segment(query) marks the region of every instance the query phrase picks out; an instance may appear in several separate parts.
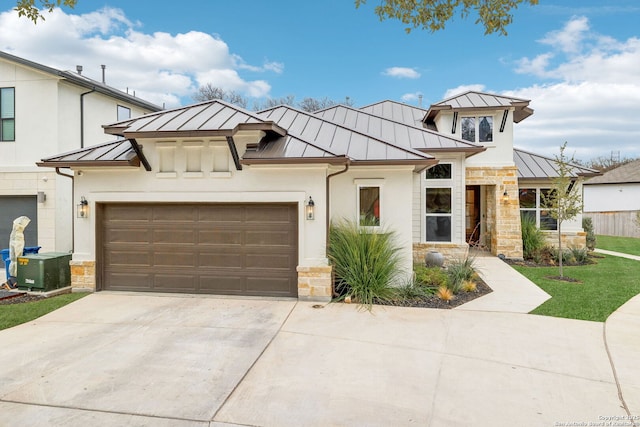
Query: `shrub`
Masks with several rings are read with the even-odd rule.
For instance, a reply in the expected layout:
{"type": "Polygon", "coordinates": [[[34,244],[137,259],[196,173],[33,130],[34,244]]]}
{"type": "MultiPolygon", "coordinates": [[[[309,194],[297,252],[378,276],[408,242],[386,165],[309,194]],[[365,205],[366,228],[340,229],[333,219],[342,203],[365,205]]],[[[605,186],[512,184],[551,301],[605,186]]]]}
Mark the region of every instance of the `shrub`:
{"type": "Polygon", "coordinates": [[[391,298],[395,300],[406,301],[411,301],[425,297],[427,297],[435,293],[435,289],[433,288],[422,286],[414,281],[410,281],[397,287],[393,288],[393,295],[391,298]]]}
{"type": "Polygon", "coordinates": [[[473,292],[477,291],[477,285],[475,281],[471,280],[465,280],[462,284],[462,290],[466,292],[473,292]]]}
{"type": "Polygon", "coordinates": [[[395,242],[395,233],[391,231],[372,232],[352,221],[343,220],[331,224],[329,235],[328,257],[334,268],[337,281],[336,289],[340,292],[343,298],[349,296],[362,306],[370,310],[375,299],[386,300],[393,296],[392,280],[398,275],[400,263],[399,248],[395,242]]]}
{"type": "Polygon", "coordinates": [[[582,226],[586,234],[586,245],[589,251],[594,251],[596,244],[596,237],[593,226],[592,218],[588,217],[583,217],[582,222],[582,226]]]}
{"type": "Polygon", "coordinates": [[[571,247],[570,250],[572,255],[576,262],[580,264],[584,264],[588,262],[588,252],[587,248],[571,247]]]}
{"type": "MultiPolygon", "coordinates": [[[[563,250],[562,253],[562,258],[563,264],[572,264],[576,262],[574,255],[571,250],[563,250]]],[[[551,248],[550,250],[550,254],[555,263],[559,263],[560,259],[560,253],[558,249],[556,248],[551,248]]]]}
{"type": "Polygon", "coordinates": [[[537,228],[535,219],[528,216],[521,217],[521,224],[523,247],[523,257],[526,259],[535,259],[540,257],[540,253],[546,244],[544,234],[541,230],[537,228]]]}
{"type": "Polygon", "coordinates": [[[423,265],[414,265],[415,278],[416,284],[420,286],[434,287],[438,287],[447,284],[448,277],[444,270],[439,267],[427,267],[423,265]]]}
{"type": "Polygon", "coordinates": [[[449,287],[454,294],[459,292],[462,288],[464,282],[472,280],[475,272],[474,267],[474,258],[468,256],[463,259],[454,260],[450,261],[447,267],[446,272],[449,279],[449,287]]]}

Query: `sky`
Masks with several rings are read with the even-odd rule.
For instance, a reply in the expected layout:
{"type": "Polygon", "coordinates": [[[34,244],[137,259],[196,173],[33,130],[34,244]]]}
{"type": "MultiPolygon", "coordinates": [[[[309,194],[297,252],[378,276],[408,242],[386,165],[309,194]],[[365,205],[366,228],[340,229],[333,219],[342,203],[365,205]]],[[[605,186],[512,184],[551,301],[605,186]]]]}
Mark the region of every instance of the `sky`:
{"type": "Polygon", "coordinates": [[[559,154],[559,147],[567,141],[567,154],[585,162],[600,157],[640,158],[640,3],[636,0],[541,0],[537,6],[522,5],[516,10],[507,36],[486,35],[473,16],[463,19],[457,16],[442,30],[435,33],[414,28],[408,35],[402,22],[380,20],[373,10],[378,1],[371,1],[356,10],[353,0],[327,0],[307,2],[288,0],[187,0],[168,2],[141,0],[79,0],[75,9],[57,9],[35,25],[12,10],[15,0],[0,2],[0,50],[61,70],[74,70],[82,64],[85,76],[101,81],[101,64],[106,65],[106,84],[168,108],[190,104],[199,86],[209,84],[247,96],[250,108],[267,98],[327,98],[339,103],[347,99],[357,107],[388,99],[426,108],[454,94],[475,90],[528,99],[535,114],[515,126],[515,146],[551,157],[559,154]]]}

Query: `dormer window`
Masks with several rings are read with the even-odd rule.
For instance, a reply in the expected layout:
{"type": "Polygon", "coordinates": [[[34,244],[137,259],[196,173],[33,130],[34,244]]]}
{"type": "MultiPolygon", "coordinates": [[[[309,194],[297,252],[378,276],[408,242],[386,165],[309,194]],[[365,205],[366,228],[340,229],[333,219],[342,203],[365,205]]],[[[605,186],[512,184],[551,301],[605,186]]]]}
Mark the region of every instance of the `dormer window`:
{"type": "Polygon", "coordinates": [[[474,117],[461,117],[461,135],[462,139],[471,142],[477,143],[492,142],[493,140],[493,116],[476,116],[474,117]]]}

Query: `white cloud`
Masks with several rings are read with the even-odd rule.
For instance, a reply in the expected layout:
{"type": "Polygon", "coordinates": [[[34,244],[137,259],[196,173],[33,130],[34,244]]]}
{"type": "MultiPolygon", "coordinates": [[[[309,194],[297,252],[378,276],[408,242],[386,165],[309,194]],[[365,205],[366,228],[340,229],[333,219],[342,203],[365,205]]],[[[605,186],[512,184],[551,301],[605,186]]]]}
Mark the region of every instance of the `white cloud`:
{"type": "Polygon", "coordinates": [[[559,146],[567,140],[569,149],[575,150],[576,157],[585,160],[600,156],[609,156],[612,151],[619,151],[622,157],[640,157],[640,130],[637,125],[638,109],[640,105],[640,40],[635,37],[622,41],[592,31],[586,18],[573,18],[562,30],[547,34],[540,42],[551,46],[551,51],[543,53],[532,59],[524,58],[519,61],[515,71],[536,76],[547,82],[513,91],[506,94],[533,100],[530,106],[536,110],[534,115],[515,126],[516,144],[526,149],[541,153],[557,153],[559,146]]]}
{"type": "Polygon", "coordinates": [[[63,70],[75,70],[75,65],[83,65],[85,76],[101,80],[101,64],[107,65],[106,76],[107,84],[122,90],[135,91],[137,96],[168,107],[191,101],[190,97],[200,84],[211,83],[226,90],[233,90],[251,97],[260,97],[268,95],[271,88],[266,80],[249,80],[242,77],[242,70],[281,74],[285,68],[282,63],[267,61],[261,66],[246,64],[239,55],[230,52],[229,46],[218,36],[197,31],[175,34],[160,32],[150,34],[139,31],[140,24],[131,22],[121,10],[108,7],[82,15],[68,15],[61,9],[57,9],[36,25],[12,11],[0,13],[0,49],[32,61],[63,70]]]}
{"type": "Polygon", "coordinates": [[[481,92],[486,91],[485,85],[481,84],[473,84],[469,85],[461,85],[454,88],[451,88],[446,91],[443,97],[445,99],[464,93],[470,91],[476,91],[481,92]]]}
{"type": "Polygon", "coordinates": [[[401,67],[392,67],[387,69],[381,74],[388,76],[396,78],[400,78],[417,79],[421,77],[421,74],[413,68],[401,67]]]}

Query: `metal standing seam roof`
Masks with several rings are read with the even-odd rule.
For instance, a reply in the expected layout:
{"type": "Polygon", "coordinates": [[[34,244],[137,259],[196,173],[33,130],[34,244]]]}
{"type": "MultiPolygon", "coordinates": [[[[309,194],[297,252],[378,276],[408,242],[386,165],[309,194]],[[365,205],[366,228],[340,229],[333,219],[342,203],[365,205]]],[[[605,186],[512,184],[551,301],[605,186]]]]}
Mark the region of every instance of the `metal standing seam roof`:
{"type": "Polygon", "coordinates": [[[204,102],[155,113],[102,126],[106,133],[123,136],[129,138],[180,137],[189,137],[207,135],[232,136],[238,131],[243,129],[252,130],[261,130],[275,133],[282,136],[286,134],[286,130],[276,125],[271,121],[265,120],[252,113],[232,104],[219,100],[212,100],[204,102]]]}
{"type": "Polygon", "coordinates": [[[602,184],[613,184],[636,183],[640,183],[640,160],[636,160],[620,166],[603,173],[601,176],[594,177],[588,180],[584,183],[585,185],[602,184]]]}
{"type": "Polygon", "coordinates": [[[120,140],[100,144],[72,151],[42,159],[37,165],[43,167],[61,167],[65,168],[87,166],[108,166],[127,167],[131,166],[136,167],[140,166],[140,160],[135,151],[130,140],[120,140]]]}
{"type": "Polygon", "coordinates": [[[359,108],[362,111],[376,116],[381,117],[400,123],[407,125],[420,127],[422,126],[422,122],[427,112],[427,110],[391,100],[385,100],[359,108]]]}
{"type": "MultiPolygon", "coordinates": [[[[528,180],[553,178],[558,176],[558,165],[555,159],[528,152],[523,150],[514,148],[513,153],[514,162],[518,171],[518,179],[528,180]]],[[[573,177],[588,177],[601,174],[598,171],[588,168],[573,164],[570,172],[573,177]]]]}
{"type": "MultiPolygon", "coordinates": [[[[305,112],[288,106],[280,106],[258,112],[260,116],[274,121],[288,131],[287,137],[268,142],[271,149],[278,147],[280,152],[273,151],[269,157],[287,157],[287,143],[292,140],[289,136],[306,142],[334,155],[343,156],[355,162],[374,164],[411,164],[430,165],[438,163],[433,157],[408,147],[402,147],[390,142],[375,137],[340,124],[329,121],[312,113],[305,112]]],[[[259,150],[251,156],[255,158],[267,157],[267,150],[259,150]]]]}
{"type": "Polygon", "coordinates": [[[17,63],[22,65],[63,79],[74,84],[106,95],[150,111],[161,111],[162,107],[114,88],[107,85],[84,76],[70,71],[63,71],[34,62],[0,51],[0,57],[9,61],[17,63]]]}
{"type": "Polygon", "coordinates": [[[397,145],[418,150],[429,153],[441,151],[450,152],[461,151],[475,154],[486,150],[483,146],[447,136],[423,127],[419,120],[419,126],[407,124],[372,113],[342,105],[338,105],[313,113],[317,116],[384,140],[391,141],[397,145]]]}
{"type": "Polygon", "coordinates": [[[451,97],[431,105],[425,117],[425,121],[433,119],[439,111],[446,110],[477,109],[491,109],[515,107],[514,116],[514,122],[518,123],[533,114],[533,109],[528,107],[530,101],[525,99],[498,95],[474,91],[470,91],[451,97]]]}

